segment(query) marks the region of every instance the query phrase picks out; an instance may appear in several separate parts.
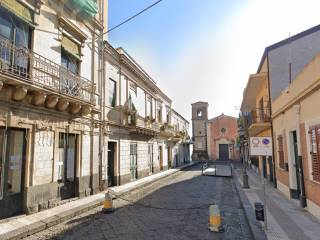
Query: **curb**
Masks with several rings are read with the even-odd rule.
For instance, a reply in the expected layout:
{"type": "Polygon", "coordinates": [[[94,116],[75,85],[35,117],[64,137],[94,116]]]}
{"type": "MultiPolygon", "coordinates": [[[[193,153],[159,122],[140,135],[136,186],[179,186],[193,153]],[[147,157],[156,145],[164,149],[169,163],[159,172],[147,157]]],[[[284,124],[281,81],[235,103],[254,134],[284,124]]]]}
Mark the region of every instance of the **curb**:
{"type": "Polygon", "coordinates": [[[189,168],[198,164],[200,164],[197,162],[193,162],[187,165],[182,166],[176,169],[176,171],[167,174],[159,177],[151,181],[143,183],[140,184],[122,191],[114,192],[116,191],[110,190],[111,195],[112,193],[114,197],[117,198],[117,196],[120,196],[129,192],[130,191],[134,190],[138,190],[139,189],[147,186],[157,181],[165,178],[169,176],[171,176],[181,171],[181,170],[189,168]]]}
{"type": "MultiPolygon", "coordinates": [[[[60,215],[54,215],[31,224],[11,231],[0,235],[0,240],[15,240],[27,237],[51,227],[57,225],[83,213],[102,205],[104,201],[104,196],[102,198],[89,203],[84,204],[59,214],[60,215]]],[[[135,190],[142,188],[159,180],[177,173],[184,169],[191,167],[198,164],[198,162],[194,162],[187,165],[181,167],[175,171],[166,175],[161,176],[148,182],[143,183],[134,187],[122,191],[116,194],[124,194],[130,191],[135,190]]]]}
{"type": "Polygon", "coordinates": [[[238,178],[236,171],[232,171],[234,172],[235,179],[234,183],[240,200],[241,205],[244,210],[246,219],[253,237],[253,239],[258,240],[267,240],[267,237],[260,223],[256,220],[254,211],[247,197],[242,189],[241,185],[238,178]]]}

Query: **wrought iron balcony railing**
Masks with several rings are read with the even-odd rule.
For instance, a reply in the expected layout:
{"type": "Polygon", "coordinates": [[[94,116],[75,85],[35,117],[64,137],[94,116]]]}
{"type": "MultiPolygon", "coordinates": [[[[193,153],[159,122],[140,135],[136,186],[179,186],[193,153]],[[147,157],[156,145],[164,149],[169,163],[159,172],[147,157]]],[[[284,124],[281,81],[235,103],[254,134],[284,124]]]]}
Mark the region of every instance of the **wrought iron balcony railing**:
{"type": "Polygon", "coordinates": [[[25,48],[13,44],[6,39],[0,37],[0,74],[3,74],[13,78],[16,78],[29,84],[49,90],[93,104],[96,100],[94,95],[95,89],[94,83],[80,76],[74,74],[62,66],[51,61],[44,57],[25,48]]]}
{"type": "Polygon", "coordinates": [[[245,117],[246,121],[246,126],[250,127],[249,126],[255,123],[267,123],[271,121],[271,115],[270,108],[265,108],[261,109],[257,109],[250,111],[252,112],[247,113],[245,117]]]}

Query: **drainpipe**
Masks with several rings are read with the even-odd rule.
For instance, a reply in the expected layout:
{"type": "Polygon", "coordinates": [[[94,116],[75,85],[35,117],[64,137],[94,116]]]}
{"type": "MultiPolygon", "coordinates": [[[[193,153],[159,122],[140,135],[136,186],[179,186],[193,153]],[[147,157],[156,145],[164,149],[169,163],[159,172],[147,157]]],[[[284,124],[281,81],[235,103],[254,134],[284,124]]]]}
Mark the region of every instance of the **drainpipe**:
{"type": "MultiPolygon", "coordinates": [[[[303,164],[301,152],[301,145],[299,144],[297,144],[298,148],[298,166],[295,167],[298,168],[299,177],[300,185],[300,206],[304,209],[307,205],[305,191],[304,175],[303,170],[303,164]]],[[[300,104],[297,104],[292,107],[295,109],[295,113],[297,114],[297,141],[299,140],[300,143],[300,106],[301,108],[300,104]]]]}
{"type": "Polygon", "coordinates": [[[267,69],[268,87],[268,91],[270,106],[270,122],[271,128],[272,146],[272,156],[273,174],[273,180],[274,188],[277,188],[276,168],[275,163],[275,155],[274,138],[273,126],[272,113],[272,104],[270,84],[270,71],[269,62],[270,64],[269,58],[268,49],[266,49],[267,59],[267,69]]]}
{"type": "Polygon", "coordinates": [[[99,101],[100,107],[100,111],[99,118],[100,122],[99,129],[99,145],[100,143],[99,150],[99,186],[100,190],[104,190],[102,175],[103,173],[102,168],[103,170],[103,163],[104,143],[104,125],[105,121],[104,98],[105,85],[104,78],[104,50],[103,37],[99,37],[98,50],[98,55],[99,53],[98,60],[98,67],[99,65],[98,72],[98,77],[100,84],[100,92],[99,90],[100,96],[99,101]]]}

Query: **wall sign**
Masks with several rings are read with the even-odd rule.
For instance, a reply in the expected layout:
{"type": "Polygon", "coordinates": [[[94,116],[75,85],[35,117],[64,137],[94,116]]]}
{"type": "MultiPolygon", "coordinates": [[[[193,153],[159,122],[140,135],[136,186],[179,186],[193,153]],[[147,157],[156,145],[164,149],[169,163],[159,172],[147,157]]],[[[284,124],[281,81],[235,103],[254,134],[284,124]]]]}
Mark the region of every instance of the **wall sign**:
{"type": "Polygon", "coordinates": [[[270,137],[250,137],[250,155],[253,156],[272,156],[272,138],[270,137]]]}

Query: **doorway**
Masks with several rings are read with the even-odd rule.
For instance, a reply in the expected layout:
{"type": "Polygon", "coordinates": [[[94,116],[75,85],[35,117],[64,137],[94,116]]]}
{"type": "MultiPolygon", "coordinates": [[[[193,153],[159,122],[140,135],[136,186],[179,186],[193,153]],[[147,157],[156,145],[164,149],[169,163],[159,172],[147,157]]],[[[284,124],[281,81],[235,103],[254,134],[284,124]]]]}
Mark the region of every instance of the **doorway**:
{"type": "Polygon", "coordinates": [[[298,149],[297,135],[296,131],[292,131],[292,140],[294,157],[293,161],[294,159],[295,174],[296,178],[297,188],[296,193],[294,193],[293,192],[292,197],[296,199],[300,199],[301,188],[300,184],[299,175],[299,166],[298,149]]]}
{"type": "Polygon", "coordinates": [[[268,159],[269,173],[269,181],[272,182],[273,182],[273,163],[272,156],[269,156],[268,159]]]}
{"type": "Polygon", "coordinates": [[[163,169],[163,159],[162,146],[159,146],[159,157],[160,171],[164,170],[163,169]]]}
{"type": "Polygon", "coordinates": [[[262,156],[262,173],[264,178],[267,178],[267,161],[266,156],[262,156]]]}
{"type": "Polygon", "coordinates": [[[60,196],[62,200],[75,197],[76,193],[76,186],[75,182],[76,176],[76,169],[77,147],[77,140],[78,138],[76,134],[63,133],[59,133],[59,150],[58,173],[58,180],[60,192],[60,196]]]}
{"type": "Polygon", "coordinates": [[[148,144],[148,157],[149,173],[150,175],[154,173],[154,169],[153,158],[153,144],[148,144]]]}
{"type": "Polygon", "coordinates": [[[2,206],[0,209],[0,218],[3,218],[15,215],[23,212],[24,187],[24,183],[26,147],[26,129],[20,129],[10,128],[6,130],[4,128],[0,128],[0,205],[2,206]]]}
{"type": "Polygon", "coordinates": [[[108,181],[108,186],[115,186],[115,165],[116,157],[115,159],[116,153],[116,142],[108,142],[108,167],[107,171],[108,181]]]}
{"type": "Polygon", "coordinates": [[[229,160],[229,153],[228,144],[219,144],[219,160],[223,160],[224,161],[229,160]]]}
{"type": "Polygon", "coordinates": [[[136,143],[132,143],[131,145],[130,143],[130,168],[131,176],[131,180],[136,180],[137,178],[137,145],[136,143]]]}
{"type": "Polygon", "coordinates": [[[172,166],[172,154],[171,147],[167,147],[168,162],[168,167],[171,168],[172,166]]]}

